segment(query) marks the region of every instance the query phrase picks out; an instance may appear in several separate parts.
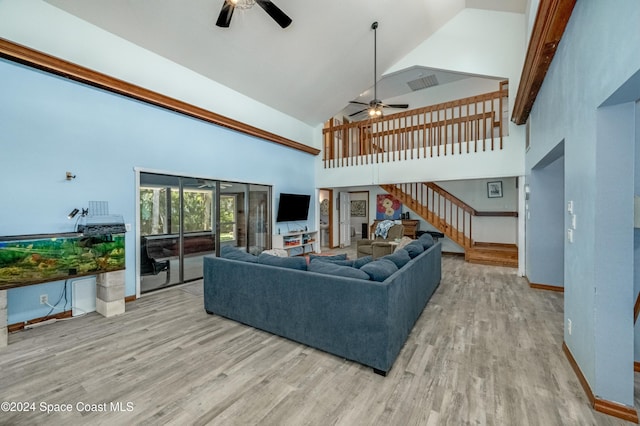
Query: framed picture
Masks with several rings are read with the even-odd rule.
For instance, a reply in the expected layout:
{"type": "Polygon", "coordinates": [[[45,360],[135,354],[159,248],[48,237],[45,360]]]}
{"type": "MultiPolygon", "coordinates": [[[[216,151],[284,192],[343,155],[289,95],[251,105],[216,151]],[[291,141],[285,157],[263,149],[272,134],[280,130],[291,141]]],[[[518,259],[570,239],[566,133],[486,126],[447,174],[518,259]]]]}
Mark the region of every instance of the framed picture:
{"type": "Polygon", "coordinates": [[[401,209],[402,205],[401,202],[391,195],[389,194],[378,194],[377,197],[376,220],[397,220],[401,218],[401,209]]]}
{"type": "Polygon", "coordinates": [[[488,198],[499,198],[503,197],[503,194],[502,181],[494,181],[492,182],[488,182],[487,185],[487,190],[488,198]]]}
{"type": "Polygon", "coordinates": [[[354,217],[366,217],[367,215],[367,201],[365,200],[352,200],[351,203],[351,216],[354,217]]]}

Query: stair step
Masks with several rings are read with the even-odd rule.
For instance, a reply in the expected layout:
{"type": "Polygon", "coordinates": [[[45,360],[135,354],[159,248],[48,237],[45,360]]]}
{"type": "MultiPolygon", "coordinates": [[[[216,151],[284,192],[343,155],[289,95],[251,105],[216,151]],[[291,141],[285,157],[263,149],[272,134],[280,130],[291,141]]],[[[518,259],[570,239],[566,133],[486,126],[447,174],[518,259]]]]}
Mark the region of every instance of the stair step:
{"type": "Polygon", "coordinates": [[[480,243],[475,243],[472,247],[466,250],[465,259],[471,263],[477,263],[491,265],[511,267],[518,267],[518,250],[517,246],[510,244],[480,243]]]}

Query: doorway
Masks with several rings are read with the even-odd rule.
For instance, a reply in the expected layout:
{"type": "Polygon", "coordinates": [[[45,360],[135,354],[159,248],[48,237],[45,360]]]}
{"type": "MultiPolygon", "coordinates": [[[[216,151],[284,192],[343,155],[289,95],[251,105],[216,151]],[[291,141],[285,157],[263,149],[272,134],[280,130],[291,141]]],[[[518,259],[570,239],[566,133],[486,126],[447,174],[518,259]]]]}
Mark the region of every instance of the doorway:
{"type": "Polygon", "coordinates": [[[221,181],[193,177],[141,172],[139,188],[139,208],[140,292],[144,293],[203,278],[203,258],[208,255],[220,255],[216,248],[225,245],[231,245],[256,254],[271,247],[271,186],[221,181]]]}

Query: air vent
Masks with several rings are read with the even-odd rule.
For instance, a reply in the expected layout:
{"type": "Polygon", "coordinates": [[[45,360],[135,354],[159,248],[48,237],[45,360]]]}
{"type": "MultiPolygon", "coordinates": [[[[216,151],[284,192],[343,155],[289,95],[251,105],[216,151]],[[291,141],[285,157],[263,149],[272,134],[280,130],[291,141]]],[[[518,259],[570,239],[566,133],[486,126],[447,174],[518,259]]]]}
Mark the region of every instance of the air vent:
{"type": "Polygon", "coordinates": [[[438,82],[435,74],[423,77],[407,82],[407,84],[411,89],[412,91],[416,91],[431,87],[438,85],[438,82]]]}

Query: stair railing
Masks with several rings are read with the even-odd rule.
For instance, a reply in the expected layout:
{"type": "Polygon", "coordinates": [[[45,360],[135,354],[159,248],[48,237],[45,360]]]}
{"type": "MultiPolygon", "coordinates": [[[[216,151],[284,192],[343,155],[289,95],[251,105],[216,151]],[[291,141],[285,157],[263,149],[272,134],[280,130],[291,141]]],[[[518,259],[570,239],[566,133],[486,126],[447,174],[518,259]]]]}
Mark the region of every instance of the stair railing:
{"type": "Polygon", "coordinates": [[[519,213],[511,211],[478,211],[433,182],[415,182],[392,185],[381,185],[381,187],[404,203],[410,209],[442,232],[453,241],[466,249],[470,248],[474,245],[473,232],[473,225],[474,217],[485,217],[489,216],[500,217],[517,217],[519,213]]]}

